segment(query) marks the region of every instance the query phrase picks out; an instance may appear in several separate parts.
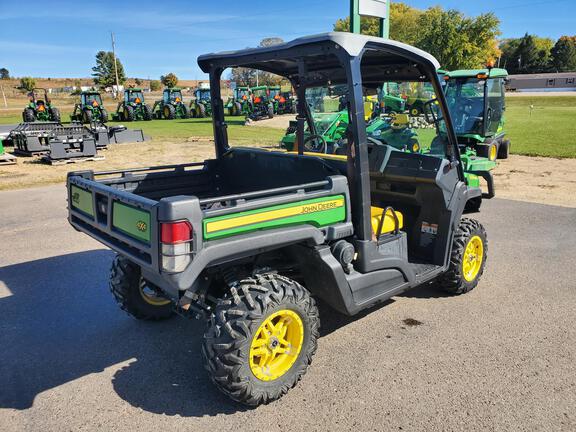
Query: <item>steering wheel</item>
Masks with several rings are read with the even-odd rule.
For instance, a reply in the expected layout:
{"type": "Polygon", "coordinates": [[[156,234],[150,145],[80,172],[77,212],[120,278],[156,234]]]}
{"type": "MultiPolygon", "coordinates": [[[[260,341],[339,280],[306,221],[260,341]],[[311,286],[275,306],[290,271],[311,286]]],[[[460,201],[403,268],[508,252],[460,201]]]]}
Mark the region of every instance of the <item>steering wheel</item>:
{"type": "Polygon", "coordinates": [[[320,153],[327,153],[327,143],[325,139],[322,135],[316,134],[312,134],[305,138],[303,145],[305,151],[320,153]],[[313,140],[317,140],[314,144],[308,143],[313,140]]]}

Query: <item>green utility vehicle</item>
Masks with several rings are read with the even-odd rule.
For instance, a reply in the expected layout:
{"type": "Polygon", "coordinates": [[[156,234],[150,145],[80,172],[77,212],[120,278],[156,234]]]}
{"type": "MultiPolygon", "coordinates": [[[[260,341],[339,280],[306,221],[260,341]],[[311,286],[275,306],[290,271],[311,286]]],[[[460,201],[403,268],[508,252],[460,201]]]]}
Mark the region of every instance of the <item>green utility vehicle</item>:
{"type": "Polygon", "coordinates": [[[129,88],[124,90],[124,100],[118,104],[116,111],[112,116],[114,121],[139,121],[141,120],[148,121],[152,120],[153,116],[152,109],[145,103],[142,89],[136,88],[129,88]]]}
{"type": "Polygon", "coordinates": [[[84,91],[80,93],[80,102],[75,104],[74,110],[71,115],[71,121],[86,123],[90,124],[94,122],[102,124],[108,122],[108,113],[104,106],[100,93],[96,91],[84,91]]]}
{"type": "Polygon", "coordinates": [[[46,89],[42,88],[35,88],[28,94],[29,102],[23,111],[22,116],[24,122],[44,121],[49,122],[61,122],[61,116],[58,108],[52,105],[46,89]],[[37,95],[37,91],[43,91],[44,95],[44,99],[38,99],[37,95]]]}
{"type": "Polygon", "coordinates": [[[199,88],[194,92],[195,98],[190,104],[190,111],[193,117],[198,118],[203,118],[212,116],[212,110],[210,89],[203,88],[199,88]]]}
{"type": "MultiPolygon", "coordinates": [[[[281,45],[200,56],[199,67],[210,76],[216,159],[198,163],[101,173],[79,171],[68,174],[69,222],[75,227],[118,252],[110,273],[110,288],[120,307],[139,320],[163,320],[176,314],[207,319],[201,350],[208,373],[217,387],[236,401],[252,406],[268,403],[283,396],[306,372],[316,350],[321,318],[314,299],[321,299],[339,313],[354,315],[405,291],[434,282],[435,286],[452,294],[462,294],[476,288],[484,271],[487,255],[486,231],[478,221],[461,217],[467,202],[481,195],[481,190],[466,183],[450,114],[435,70],[440,66],[430,54],[395,41],[347,33],[330,33],[297,39],[281,45]],[[300,145],[295,153],[273,152],[255,148],[230,148],[220,90],[223,70],[235,67],[248,67],[278,74],[290,80],[298,95],[297,141],[303,143],[306,126],[320,140],[310,107],[315,96],[335,84],[347,87],[349,124],[341,155],[305,151],[300,145]],[[401,151],[366,136],[364,93],[375,93],[384,81],[430,81],[435,91],[434,133],[419,138],[435,142],[435,152],[415,153],[401,151]]],[[[372,350],[373,340],[366,340],[365,349],[372,350]]]]}
{"type": "Polygon", "coordinates": [[[460,144],[475,150],[479,156],[486,157],[491,160],[508,158],[511,144],[504,131],[505,119],[505,81],[508,75],[507,70],[495,68],[476,70],[459,70],[446,73],[445,78],[446,82],[445,93],[452,116],[456,133],[460,144]]]}
{"type": "Polygon", "coordinates": [[[252,96],[252,112],[248,117],[253,120],[257,120],[265,118],[274,118],[274,105],[273,100],[270,96],[269,90],[268,86],[259,86],[251,88],[252,96]]]}
{"type": "Polygon", "coordinates": [[[155,102],[152,110],[154,119],[165,119],[169,120],[176,119],[186,119],[190,116],[188,108],[184,102],[181,89],[176,87],[172,88],[165,88],[163,91],[163,98],[155,102]]]}
{"type": "Polygon", "coordinates": [[[248,116],[253,112],[252,97],[251,92],[249,87],[236,87],[233,92],[233,96],[229,98],[225,106],[229,115],[234,116],[248,116]]]}

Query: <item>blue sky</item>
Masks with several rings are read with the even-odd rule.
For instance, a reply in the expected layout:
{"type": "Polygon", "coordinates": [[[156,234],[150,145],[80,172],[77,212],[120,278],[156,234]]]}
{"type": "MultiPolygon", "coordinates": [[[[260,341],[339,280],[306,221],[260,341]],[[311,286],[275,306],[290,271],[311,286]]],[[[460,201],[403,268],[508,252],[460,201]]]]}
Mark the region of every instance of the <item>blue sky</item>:
{"type": "MultiPolygon", "coordinates": [[[[154,79],[168,72],[173,72],[183,79],[204,78],[196,64],[196,57],[202,53],[255,46],[263,37],[278,36],[287,40],[303,35],[329,31],[337,18],[347,16],[350,0],[294,0],[278,2],[258,0],[248,2],[225,0],[216,1],[178,0],[153,1],[149,0],[122,2],[111,0],[100,0],[93,2],[65,2],[28,0],[25,10],[17,1],[0,0],[0,67],[7,67],[13,76],[60,77],[90,77],[96,51],[110,49],[110,30],[116,33],[117,53],[124,65],[128,76],[154,79]]],[[[471,15],[492,11],[499,15],[503,37],[518,37],[528,32],[556,39],[563,34],[576,34],[576,2],[572,0],[515,0],[447,1],[405,0],[411,6],[423,8],[439,4],[446,8],[455,8],[471,15]]]]}

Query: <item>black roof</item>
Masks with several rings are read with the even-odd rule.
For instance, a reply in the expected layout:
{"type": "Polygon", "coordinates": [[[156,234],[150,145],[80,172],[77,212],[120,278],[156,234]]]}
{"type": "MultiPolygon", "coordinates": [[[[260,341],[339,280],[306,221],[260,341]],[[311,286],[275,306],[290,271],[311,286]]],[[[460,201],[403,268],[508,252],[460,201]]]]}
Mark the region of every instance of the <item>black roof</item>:
{"type": "Polygon", "coordinates": [[[245,67],[259,69],[287,77],[298,74],[298,57],[304,57],[308,72],[323,72],[334,81],[338,81],[339,76],[333,74],[337,69],[341,69],[340,63],[333,55],[334,48],[344,50],[351,58],[360,55],[364,49],[370,49],[370,53],[363,57],[363,64],[372,64],[375,73],[378,68],[382,80],[382,73],[393,75],[398,74],[398,78],[413,79],[421,78],[422,73],[416,65],[426,65],[428,69],[436,70],[440,66],[437,60],[431,55],[419,49],[403,43],[377,37],[348,33],[332,32],[303,37],[281,44],[268,47],[252,48],[201,55],[198,59],[198,64],[204,72],[209,72],[212,68],[245,67]]]}

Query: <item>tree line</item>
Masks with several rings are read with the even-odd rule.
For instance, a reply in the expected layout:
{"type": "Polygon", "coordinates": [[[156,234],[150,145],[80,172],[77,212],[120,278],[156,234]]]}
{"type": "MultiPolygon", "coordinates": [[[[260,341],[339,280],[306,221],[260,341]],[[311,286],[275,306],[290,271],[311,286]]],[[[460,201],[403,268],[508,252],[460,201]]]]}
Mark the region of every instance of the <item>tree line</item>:
{"type": "MultiPolygon", "coordinates": [[[[500,21],[494,13],[485,13],[472,18],[455,9],[445,10],[438,6],[422,10],[395,1],[391,4],[390,29],[390,38],[402,42],[415,46],[434,55],[443,67],[450,70],[484,67],[488,61],[493,61],[508,69],[509,73],[526,73],[576,71],[576,36],[564,36],[555,42],[551,39],[527,34],[521,38],[499,40],[500,32],[500,21]]],[[[376,36],[379,32],[379,22],[378,18],[362,17],[361,33],[376,36]]],[[[338,20],[334,25],[334,31],[349,31],[350,21],[348,17],[338,20]]]]}

